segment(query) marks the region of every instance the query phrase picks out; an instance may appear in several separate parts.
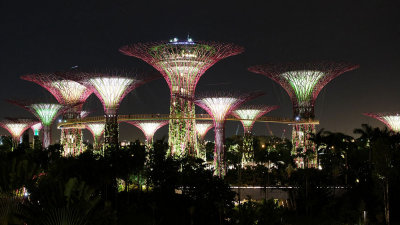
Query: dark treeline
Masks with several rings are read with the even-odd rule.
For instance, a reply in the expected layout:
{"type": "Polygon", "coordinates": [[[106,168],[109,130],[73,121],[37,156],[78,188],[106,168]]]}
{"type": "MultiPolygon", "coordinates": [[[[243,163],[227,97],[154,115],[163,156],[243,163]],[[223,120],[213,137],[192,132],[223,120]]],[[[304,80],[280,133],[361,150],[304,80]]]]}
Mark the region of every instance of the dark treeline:
{"type": "MultiPolygon", "coordinates": [[[[355,138],[341,133],[334,133],[321,130],[311,138],[318,148],[320,169],[296,169],[291,154],[292,147],[290,141],[274,137],[255,137],[253,142],[254,152],[254,162],[253,166],[242,167],[242,136],[234,136],[226,140],[228,174],[223,180],[214,176],[201,159],[193,158],[174,159],[165,157],[168,146],[164,140],[155,141],[154,148],[148,153],[138,141],[120,149],[108,149],[103,156],[89,150],[76,157],[61,158],[61,150],[59,145],[52,145],[46,150],[32,149],[24,142],[11,152],[11,141],[5,138],[0,148],[0,224],[56,225],[147,224],[247,224],[379,224],[400,224],[399,190],[400,154],[400,135],[384,129],[372,128],[364,124],[360,129],[355,129],[355,138]],[[284,206],[271,199],[239,201],[231,186],[292,187],[287,189],[289,198],[284,206]]],[[[208,159],[212,162],[213,142],[206,145],[208,159]]]]}

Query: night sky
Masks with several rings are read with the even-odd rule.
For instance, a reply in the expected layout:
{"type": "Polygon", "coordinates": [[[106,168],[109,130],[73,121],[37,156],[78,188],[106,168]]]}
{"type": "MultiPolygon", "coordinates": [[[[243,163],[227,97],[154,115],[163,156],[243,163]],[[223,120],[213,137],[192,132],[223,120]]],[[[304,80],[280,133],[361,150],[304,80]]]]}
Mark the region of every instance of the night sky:
{"type": "MultiPolygon", "coordinates": [[[[247,91],[264,90],[266,95],[250,102],[256,104],[280,105],[279,109],[268,114],[272,116],[292,117],[291,101],[285,91],[276,83],[264,76],[246,71],[249,66],[271,62],[280,62],[322,60],[345,61],[360,64],[360,68],[342,75],[330,82],[320,93],[315,108],[316,116],[320,121],[320,128],[349,134],[363,123],[384,127],[380,122],[362,115],[361,112],[387,112],[400,111],[400,1],[241,1],[237,3],[230,1],[165,1],[160,2],[124,0],[104,1],[100,0],[70,1],[12,1],[2,0],[0,4],[0,73],[2,78],[0,92],[0,117],[15,116],[27,117],[32,115],[17,106],[6,103],[3,99],[52,99],[51,95],[44,89],[34,83],[18,79],[21,75],[38,72],[50,72],[66,70],[74,66],[86,71],[95,70],[131,70],[135,68],[151,70],[151,66],[136,58],[125,56],[118,52],[119,47],[130,43],[166,40],[175,37],[186,38],[188,34],[195,40],[206,40],[232,42],[245,47],[245,53],[224,59],[205,72],[197,86],[196,93],[221,89],[230,89],[247,91]]],[[[169,113],[169,91],[165,81],[160,79],[135,90],[124,99],[120,107],[120,114],[151,113],[169,113]]],[[[284,129],[288,138],[291,128],[286,125],[258,123],[254,129],[256,135],[270,134],[269,128],[274,135],[281,136],[284,129]]],[[[120,140],[144,139],[140,130],[130,125],[121,124],[120,140]]],[[[92,94],[84,108],[94,111],[93,115],[102,115],[102,108],[99,100],[92,94]]],[[[226,136],[244,132],[239,122],[227,122],[226,136]]],[[[167,126],[156,133],[155,139],[167,134],[167,126]]],[[[53,129],[55,141],[59,138],[59,130],[53,129]]],[[[85,139],[91,139],[91,135],[85,131],[85,139]]],[[[0,128],[0,134],[7,134],[6,130],[0,128]]],[[[209,132],[207,138],[212,139],[213,132],[209,132]]],[[[204,113],[199,107],[197,112],[204,113]]]]}

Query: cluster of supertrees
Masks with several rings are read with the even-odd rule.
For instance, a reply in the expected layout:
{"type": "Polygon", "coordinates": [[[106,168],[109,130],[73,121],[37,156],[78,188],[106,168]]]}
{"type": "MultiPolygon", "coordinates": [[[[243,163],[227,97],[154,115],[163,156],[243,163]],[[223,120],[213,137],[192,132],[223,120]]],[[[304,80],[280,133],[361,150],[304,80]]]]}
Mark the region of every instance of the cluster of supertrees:
{"type": "MultiPolygon", "coordinates": [[[[188,40],[181,41],[174,39],[167,41],[134,44],[125,46],[119,49],[123,54],[141,59],[151,65],[162,74],[170,89],[170,120],[144,120],[126,121],[142,130],[145,135],[147,149],[151,149],[154,133],[161,127],[169,123],[168,141],[169,145],[168,156],[174,157],[193,156],[205,159],[205,149],[204,136],[213,126],[215,133],[214,168],[216,176],[224,176],[226,169],[224,158],[224,126],[227,116],[233,115],[241,121],[244,129],[242,164],[249,164],[253,163],[251,129],[258,118],[278,107],[276,106],[243,104],[263,93],[259,92],[244,93],[230,92],[214,92],[206,94],[195,94],[196,85],[202,75],[213,65],[224,58],[242,53],[244,48],[236,44],[188,40]],[[195,104],[207,111],[214,122],[196,120],[195,104]]],[[[43,147],[48,147],[51,142],[50,126],[58,115],[62,115],[62,121],[77,121],[76,125],[61,127],[61,141],[65,155],[76,155],[83,151],[82,136],[82,129],[90,129],[94,139],[93,148],[98,151],[109,148],[119,148],[118,108],[123,98],[132,90],[158,77],[147,75],[112,73],[90,73],[75,71],[25,75],[22,79],[34,82],[48,90],[58,102],[33,102],[9,100],[11,102],[21,106],[34,114],[40,122],[32,120],[5,120],[0,124],[9,130],[16,143],[22,132],[30,127],[35,130],[35,136],[40,129],[37,124],[43,125],[43,147]],[[93,92],[103,104],[105,121],[100,123],[79,123],[87,114],[82,109],[83,104],[93,92]]],[[[356,69],[358,65],[339,62],[317,62],[311,63],[266,64],[250,67],[249,71],[265,75],[279,84],[286,90],[293,104],[293,125],[292,138],[294,155],[311,151],[312,158],[306,164],[302,157],[297,157],[296,162],[299,167],[317,167],[317,152],[314,145],[309,139],[310,135],[315,132],[315,124],[314,104],[319,93],[326,84],[342,73],[356,69]]],[[[400,125],[393,125],[400,122],[400,117],[388,114],[373,115],[384,121],[394,129],[400,129],[400,125]]]]}

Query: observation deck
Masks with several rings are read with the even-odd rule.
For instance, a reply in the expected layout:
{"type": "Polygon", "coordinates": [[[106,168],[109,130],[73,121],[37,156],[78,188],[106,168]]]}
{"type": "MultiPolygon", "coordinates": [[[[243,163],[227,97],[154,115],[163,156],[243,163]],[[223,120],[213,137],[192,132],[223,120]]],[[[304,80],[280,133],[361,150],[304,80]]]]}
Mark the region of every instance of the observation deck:
{"type": "MultiPolygon", "coordinates": [[[[207,114],[196,114],[196,118],[174,118],[167,114],[133,114],[129,115],[118,115],[118,122],[132,121],[149,120],[159,120],[182,119],[188,119],[203,120],[207,120],[212,121],[212,117],[207,114]]],[[[65,120],[62,122],[58,123],[57,127],[66,129],[71,128],[85,128],[85,124],[90,123],[94,123],[105,122],[105,116],[97,116],[95,117],[87,117],[79,119],[73,119],[65,120]]],[[[257,119],[256,122],[278,123],[291,125],[298,124],[311,124],[318,125],[320,121],[316,120],[295,120],[286,118],[276,117],[262,116],[257,119]]],[[[226,120],[231,121],[239,121],[241,120],[231,115],[226,118],[226,120]]]]}

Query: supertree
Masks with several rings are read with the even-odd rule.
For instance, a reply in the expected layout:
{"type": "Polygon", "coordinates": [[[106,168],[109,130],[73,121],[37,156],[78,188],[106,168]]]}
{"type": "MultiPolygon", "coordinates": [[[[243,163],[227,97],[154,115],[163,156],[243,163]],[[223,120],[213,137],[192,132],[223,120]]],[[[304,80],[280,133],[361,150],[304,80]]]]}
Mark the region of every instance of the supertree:
{"type": "Polygon", "coordinates": [[[101,138],[104,132],[105,128],[105,123],[88,123],[87,125],[86,123],[86,128],[92,133],[93,137],[93,150],[97,151],[101,151],[102,150],[101,146],[102,146],[101,142],[101,138]]]}
{"type": "Polygon", "coordinates": [[[206,154],[205,142],[204,140],[205,136],[210,129],[214,126],[213,122],[205,121],[196,121],[196,130],[198,138],[199,151],[198,152],[198,157],[203,159],[206,161],[207,161],[206,154]]]}
{"type": "Polygon", "coordinates": [[[153,137],[156,131],[160,128],[166,125],[170,121],[166,120],[144,120],[140,121],[125,121],[128,123],[135,126],[141,130],[144,134],[146,139],[146,146],[147,150],[148,150],[152,149],[153,145],[153,137]]]}
{"type": "MultiPolygon", "coordinates": [[[[33,82],[41,86],[50,92],[57,100],[61,105],[66,106],[68,110],[63,113],[63,120],[81,118],[82,111],[82,107],[87,98],[92,94],[92,90],[73,80],[78,77],[82,77],[85,73],[74,71],[69,72],[40,73],[21,76],[21,79],[33,82]]],[[[83,151],[82,136],[82,129],[76,128],[69,128],[67,129],[61,128],[61,144],[63,147],[64,155],[77,155],[83,151]]]]}
{"type": "Polygon", "coordinates": [[[38,120],[40,120],[43,126],[43,142],[42,147],[47,148],[51,143],[51,126],[55,118],[60,114],[66,110],[66,108],[59,104],[46,102],[46,103],[40,102],[42,103],[32,103],[24,101],[8,100],[7,101],[11,103],[19,106],[25,109],[35,115],[38,120]]]}
{"type": "Polygon", "coordinates": [[[34,135],[33,138],[33,149],[41,149],[42,145],[41,147],[40,136],[40,131],[43,127],[42,123],[40,122],[36,122],[38,123],[33,124],[31,127],[32,130],[34,135]]]}
{"type": "Polygon", "coordinates": [[[10,118],[6,118],[0,122],[0,126],[1,126],[7,130],[12,136],[13,140],[13,150],[17,147],[20,140],[21,136],[25,131],[25,130],[29,129],[31,125],[37,122],[32,119],[24,119],[10,118]]]}
{"type": "Polygon", "coordinates": [[[215,93],[209,94],[196,98],[195,103],[196,104],[208,112],[208,114],[212,117],[214,124],[215,138],[214,161],[214,175],[221,177],[224,177],[226,173],[226,166],[224,156],[224,126],[226,117],[234,110],[246,101],[261,95],[264,94],[260,92],[256,92],[248,94],[241,94],[222,92],[217,92],[215,93]]]}
{"type": "Polygon", "coordinates": [[[104,139],[105,149],[110,148],[115,149],[119,147],[119,143],[118,139],[119,135],[118,120],[118,110],[120,103],[125,96],[130,92],[141,85],[149,81],[157,78],[157,76],[150,76],[139,78],[139,76],[134,77],[127,74],[118,73],[120,74],[112,73],[105,74],[101,73],[87,73],[85,78],[80,81],[81,82],[95,93],[95,94],[103,104],[106,122],[105,123],[104,139]]]}
{"type": "Polygon", "coordinates": [[[396,112],[394,113],[363,113],[364,115],[369,116],[378,120],[382,122],[391,130],[395,132],[400,132],[400,114],[396,112]]]}
{"type": "Polygon", "coordinates": [[[169,133],[169,147],[168,154],[176,157],[180,157],[187,154],[195,156],[197,153],[197,144],[195,124],[195,106],[192,100],[195,94],[195,89],[198,81],[205,71],[221,59],[242,53],[245,48],[229,43],[224,43],[200,41],[194,41],[190,38],[181,42],[176,38],[169,41],[142,43],[124,46],[119,50],[124,54],[139,58],[151,65],[159,71],[167,82],[170,89],[170,112],[169,133]]]}
{"type": "Polygon", "coordinates": [[[249,105],[239,108],[241,109],[234,110],[232,114],[240,120],[242,124],[244,129],[243,142],[243,148],[242,165],[254,162],[253,141],[253,136],[251,132],[253,126],[256,120],[260,117],[269,112],[278,108],[278,106],[273,106],[253,105],[249,105]]]}
{"type": "Polygon", "coordinates": [[[323,87],[333,79],[343,73],[358,68],[358,65],[348,63],[328,62],[315,62],[311,63],[297,63],[275,64],[267,64],[250,67],[249,71],[265,75],[279,84],[286,90],[293,104],[293,115],[295,121],[302,121],[302,123],[294,123],[292,135],[293,148],[292,155],[302,154],[306,156],[307,162],[303,161],[303,157],[297,157],[296,162],[298,167],[317,167],[317,153],[315,149],[315,144],[309,140],[310,135],[315,132],[315,125],[306,122],[314,120],[314,107],[317,96],[323,87]],[[306,150],[313,151],[311,153],[306,150]]]}

